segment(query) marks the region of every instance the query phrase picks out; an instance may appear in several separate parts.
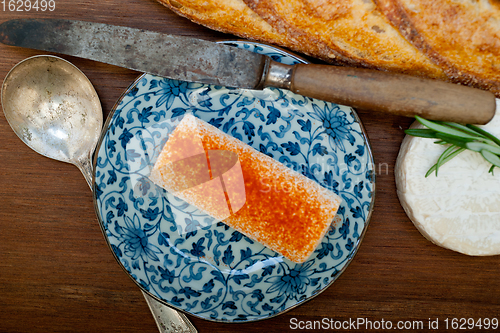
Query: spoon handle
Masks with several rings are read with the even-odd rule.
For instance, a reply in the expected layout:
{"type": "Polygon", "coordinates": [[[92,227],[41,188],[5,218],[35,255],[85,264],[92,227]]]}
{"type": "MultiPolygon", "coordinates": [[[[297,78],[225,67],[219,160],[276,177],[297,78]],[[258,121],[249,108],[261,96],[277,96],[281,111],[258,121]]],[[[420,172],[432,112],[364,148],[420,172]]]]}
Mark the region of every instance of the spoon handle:
{"type": "MultiPolygon", "coordinates": [[[[183,333],[197,333],[198,331],[184,314],[159,302],[141,290],[150,310],[152,313],[160,333],[168,333],[172,332],[183,333]]],[[[82,173],[92,191],[93,173],[93,169],[90,156],[89,157],[80,159],[74,163],[82,173]]]]}
{"type": "Polygon", "coordinates": [[[142,292],[157,324],[158,328],[161,333],[169,333],[173,332],[180,333],[194,333],[198,332],[196,329],[185,315],[155,300],[144,292],[142,292]]]}
{"type": "Polygon", "coordinates": [[[93,169],[90,156],[88,157],[82,158],[78,160],[74,163],[82,173],[90,188],[92,191],[93,173],[93,169]]]}

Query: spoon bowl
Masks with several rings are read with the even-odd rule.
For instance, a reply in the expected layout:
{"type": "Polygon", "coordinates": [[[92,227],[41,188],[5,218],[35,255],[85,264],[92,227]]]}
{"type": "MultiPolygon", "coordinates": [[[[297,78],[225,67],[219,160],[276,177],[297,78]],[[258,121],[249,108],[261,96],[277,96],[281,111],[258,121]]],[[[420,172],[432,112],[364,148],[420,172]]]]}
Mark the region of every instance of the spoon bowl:
{"type": "Polygon", "coordinates": [[[90,81],[79,69],[69,62],[56,56],[42,55],[29,58],[19,63],[7,74],[2,87],[1,100],[6,118],[13,130],[23,142],[37,152],[47,157],[76,165],[84,174],[87,181],[91,186],[92,175],[91,164],[91,155],[99,138],[103,122],[102,110],[98,95],[90,81]]]}
{"type": "MultiPolygon", "coordinates": [[[[16,65],[7,75],[2,86],[1,95],[1,101],[5,116],[12,129],[25,144],[40,154],[53,159],[73,164],[77,166],[83,174],[88,184],[92,190],[93,170],[91,160],[92,155],[101,133],[103,122],[102,110],[99,98],[89,79],[79,69],[69,62],[59,57],[47,55],[42,55],[28,58],[16,65]]],[[[154,300],[151,296],[142,292],[160,330],[164,328],[185,332],[196,332],[195,328],[183,314],[154,300]]]]}

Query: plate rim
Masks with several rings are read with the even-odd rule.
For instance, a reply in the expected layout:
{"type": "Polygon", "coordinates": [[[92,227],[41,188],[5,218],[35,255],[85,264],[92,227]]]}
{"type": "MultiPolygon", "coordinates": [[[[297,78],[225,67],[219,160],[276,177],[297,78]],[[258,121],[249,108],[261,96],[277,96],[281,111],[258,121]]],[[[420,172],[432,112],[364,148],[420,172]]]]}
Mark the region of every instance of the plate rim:
{"type": "MultiPolygon", "coordinates": [[[[96,168],[98,155],[97,153],[102,145],[108,131],[109,124],[113,119],[121,100],[127,95],[131,88],[138,84],[145,76],[155,76],[147,73],[142,73],[124,90],[112,107],[103,125],[103,129],[94,150],[92,160],[92,192],[94,208],[103,237],[114,258],[122,269],[131,280],[139,287],[140,291],[161,304],[187,315],[212,322],[231,324],[238,324],[258,322],[276,317],[288,312],[298,307],[315,298],[331,287],[336,280],[342,275],[349,266],[358,252],[369,226],[374,208],[376,197],[376,173],[372,172],[371,193],[372,197],[369,210],[367,214],[364,227],[358,238],[350,255],[346,257],[344,266],[337,272],[328,285],[324,286],[320,291],[303,300],[299,301],[287,308],[279,312],[262,318],[258,318],[242,321],[231,320],[231,321],[201,316],[168,303],[144,288],[137,280],[133,278],[120,261],[112,247],[105,230],[104,225],[100,216],[98,204],[96,196],[96,168]]],[[[263,43],[238,39],[229,39],[215,42],[222,44],[244,44],[269,48],[292,58],[305,64],[309,64],[310,61],[285,49],[263,43]]],[[[366,143],[369,160],[372,170],[376,170],[370,141],[364,126],[355,109],[349,106],[347,106],[351,111],[355,119],[360,127],[362,136],[366,143]]]]}

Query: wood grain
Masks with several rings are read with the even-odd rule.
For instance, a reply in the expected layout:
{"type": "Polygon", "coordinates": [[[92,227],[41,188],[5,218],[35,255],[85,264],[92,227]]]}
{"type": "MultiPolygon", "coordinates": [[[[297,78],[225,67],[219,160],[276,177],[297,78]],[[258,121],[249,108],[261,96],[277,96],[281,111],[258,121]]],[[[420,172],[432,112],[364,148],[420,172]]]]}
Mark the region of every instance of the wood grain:
{"type": "MultiPolygon", "coordinates": [[[[106,244],[97,222],[90,191],[83,177],[76,167],[42,157],[23,144],[11,130],[4,116],[0,112],[0,332],[157,332],[156,326],[139,290],[114,259],[106,244]]],[[[360,110],[359,114],[370,138],[377,168],[377,188],[375,209],[367,232],[358,253],[349,267],[331,287],[312,300],[280,316],[256,323],[242,324],[215,323],[189,317],[200,332],[281,332],[290,330],[291,318],[307,321],[329,318],[340,320],[363,318],[374,321],[420,320],[427,324],[429,319],[439,318],[443,327],[445,318],[492,318],[500,316],[500,289],[498,285],[499,257],[468,257],[437,247],[423,238],[405,215],[396,196],[393,170],[404,129],[409,126],[411,119],[360,110]]],[[[166,8],[152,0],[112,0],[106,1],[56,0],[56,9],[52,12],[0,12],[0,22],[13,18],[27,17],[42,18],[46,17],[79,19],[115,24],[198,37],[213,40],[233,37],[210,31],[172,13],[166,8]]],[[[123,91],[140,73],[81,59],[64,57],[80,68],[96,87],[106,116],[123,91]]],[[[0,45],[0,80],[18,62],[39,52],[0,45]]]]}

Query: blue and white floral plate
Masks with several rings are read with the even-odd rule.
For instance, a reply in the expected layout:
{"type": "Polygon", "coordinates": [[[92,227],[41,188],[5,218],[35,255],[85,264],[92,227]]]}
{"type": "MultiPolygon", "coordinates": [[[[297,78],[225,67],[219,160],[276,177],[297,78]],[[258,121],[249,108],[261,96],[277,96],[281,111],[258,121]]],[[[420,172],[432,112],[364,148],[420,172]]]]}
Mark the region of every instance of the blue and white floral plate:
{"type": "MultiPolygon", "coordinates": [[[[172,80],[144,74],[131,85],[112,110],[95,153],[94,201],[102,230],[117,260],[141,288],[157,299],[173,307],[203,319],[226,322],[249,322],[276,316],[318,295],[335,281],[351,261],[367,228],[373,207],[375,186],[373,159],[364,131],[356,114],[351,108],[308,98],[278,89],[266,89],[262,91],[241,90],[172,80]],[[302,264],[295,264],[221,223],[206,223],[210,218],[182,201],[168,199],[164,191],[148,180],[149,171],[173,127],[169,119],[191,113],[305,175],[340,195],[343,201],[332,227],[310,259],[302,264]],[[180,233],[176,220],[186,227],[180,233]]],[[[229,42],[235,46],[271,56],[278,61],[289,64],[305,61],[272,47],[246,42],[229,42]]]]}

